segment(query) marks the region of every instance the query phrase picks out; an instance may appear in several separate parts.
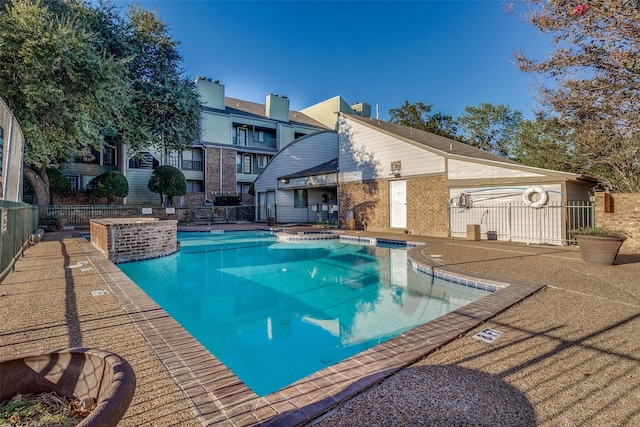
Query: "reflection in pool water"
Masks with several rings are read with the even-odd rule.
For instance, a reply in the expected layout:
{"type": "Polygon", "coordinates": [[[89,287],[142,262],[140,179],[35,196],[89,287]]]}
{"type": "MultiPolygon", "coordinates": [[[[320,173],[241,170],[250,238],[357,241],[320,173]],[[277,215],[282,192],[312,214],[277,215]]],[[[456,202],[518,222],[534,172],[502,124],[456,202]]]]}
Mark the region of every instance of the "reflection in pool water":
{"type": "Polygon", "coordinates": [[[178,254],[163,258],[119,265],[124,272],[188,331],[260,396],[279,389],[307,375],[483,297],[487,292],[455,285],[415,271],[407,264],[406,249],[355,245],[333,240],[302,243],[279,243],[269,233],[180,233],[181,250],[178,254]]]}

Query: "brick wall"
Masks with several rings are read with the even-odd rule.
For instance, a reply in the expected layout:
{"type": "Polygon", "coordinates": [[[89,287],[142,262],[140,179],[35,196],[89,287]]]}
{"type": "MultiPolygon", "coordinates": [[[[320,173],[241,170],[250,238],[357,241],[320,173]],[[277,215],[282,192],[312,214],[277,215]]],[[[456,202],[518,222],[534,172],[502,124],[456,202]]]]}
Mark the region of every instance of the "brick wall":
{"type": "Polygon", "coordinates": [[[624,253],[640,253],[640,193],[620,193],[610,194],[602,192],[595,193],[595,224],[599,227],[605,227],[615,229],[621,229],[631,233],[632,237],[627,239],[619,250],[624,253]]]}
{"type": "Polygon", "coordinates": [[[205,187],[210,195],[214,192],[236,192],[236,154],[235,150],[215,148],[206,147],[205,187]],[[222,166],[222,186],[220,182],[220,174],[222,166]],[[222,157],[222,165],[221,162],[221,155],[222,157]]]}
{"type": "Polygon", "coordinates": [[[443,176],[432,176],[412,179],[407,180],[407,227],[411,234],[448,237],[448,197],[449,193],[443,176]]]}
{"type": "Polygon", "coordinates": [[[155,219],[143,218],[130,218],[124,220],[114,219],[90,220],[91,243],[115,263],[156,258],[172,254],[178,250],[177,235],[177,221],[173,220],[160,221],[155,219]]]}
{"type": "MultiPolygon", "coordinates": [[[[448,212],[447,208],[448,198],[448,191],[443,176],[434,176],[407,179],[407,233],[421,235],[448,236],[448,212]]],[[[405,230],[390,229],[389,181],[371,181],[356,183],[342,183],[339,188],[340,221],[344,223],[347,210],[353,210],[356,222],[356,229],[366,229],[372,231],[395,232],[405,232],[405,230]]]]}
{"type": "Polygon", "coordinates": [[[356,224],[356,229],[381,230],[387,230],[389,227],[389,195],[388,191],[389,187],[388,182],[384,181],[371,181],[367,182],[347,183],[339,185],[338,196],[338,201],[340,212],[340,222],[344,223],[347,211],[353,211],[356,224]]]}

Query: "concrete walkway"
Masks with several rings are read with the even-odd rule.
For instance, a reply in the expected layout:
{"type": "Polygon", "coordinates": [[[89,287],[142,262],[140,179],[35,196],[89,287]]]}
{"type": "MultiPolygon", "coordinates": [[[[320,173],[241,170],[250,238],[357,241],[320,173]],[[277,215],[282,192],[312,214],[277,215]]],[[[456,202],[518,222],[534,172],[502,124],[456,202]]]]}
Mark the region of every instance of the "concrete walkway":
{"type": "Polygon", "coordinates": [[[544,284],[546,288],[507,310],[463,337],[452,342],[335,410],[316,424],[322,426],[399,425],[450,426],[640,426],[640,254],[620,254],[614,266],[593,266],[583,263],[576,248],[532,246],[492,242],[475,242],[440,240],[422,249],[425,256],[440,255],[446,264],[468,271],[510,280],[526,281],[544,284]],[[486,327],[499,331],[504,334],[490,345],[471,336],[486,327]]]}
{"type": "MultiPolygon", "coordinates": [[[[421,251],[425,258],[440,259],[449,267],[505,280],[543,284],[547,287],[461,337],[445,345],[418,362],[381,381],[355,398],[336,407],[322,418],[305,422],[325,426],[397,425],[612,426],[640,425],[640,254],[620,254],[615,266],[590,266],[581,261],[577,249],[571,248],[414,237],[406,237],[429,242],[421,251]],[[486,326],[503,333],[492,345],[475,339],[472,335],[486,326]]],[[[91,291],[104,289],[122,279],[102,256],[91,251],[85,239],[71,236],[71,232],[49,233],[44,241],[28,249],[0,286],[0,358],[27,352],[72,347],[97,347],[118,353],[131,363],[137,374],[138,386],[131,407],[121,422],[123,426],[156,425],[203,425],[204,419],[168,370],[166,358],[156,352],[141,332],[140,325],[127,312],[110,291],[104,296],[93,296],[91,291]]],[[[397,240],[405,236],[387,235],[397,240]]]]}

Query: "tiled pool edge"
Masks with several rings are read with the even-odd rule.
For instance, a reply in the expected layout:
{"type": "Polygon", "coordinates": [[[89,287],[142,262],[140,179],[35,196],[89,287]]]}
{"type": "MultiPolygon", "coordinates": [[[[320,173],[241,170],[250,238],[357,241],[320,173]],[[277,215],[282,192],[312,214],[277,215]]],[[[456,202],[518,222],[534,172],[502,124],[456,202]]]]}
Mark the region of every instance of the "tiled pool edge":
{"type": "MultiPolygon", "coordinates": [[[[360,393],[401,369],[423,358],[428,354],[544,287],[525,283],[514,283],[477,301],[339,363],[309,376],[277,392],[260,398],[249,389],[232,373],[112,263],[84,238],[80,243],[119,302],[173,378],[191,402],[203,425],[222,423],[242,426],[262,424],[276,426],[303,424],[323,414],[342,402],[360,393]]],[[[432,262],[418,252],[414,261],[449,274],[470,277],[463,272],[432,262]]]]}

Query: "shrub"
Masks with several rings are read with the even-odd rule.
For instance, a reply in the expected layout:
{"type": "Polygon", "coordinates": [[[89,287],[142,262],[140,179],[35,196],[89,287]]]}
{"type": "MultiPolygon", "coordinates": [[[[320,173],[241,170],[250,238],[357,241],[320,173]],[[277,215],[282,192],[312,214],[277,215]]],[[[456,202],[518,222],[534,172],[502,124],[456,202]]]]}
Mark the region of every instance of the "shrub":
{"type": "Polygon", "coordinates": [[[598,236],[613,237],[624,238],[631,237],[631,234],[624,230],[605,228],[607,227],[584,227],[577,229],[571,230],[570,233],[577,235],[591,235],[598,236]]]}
{"type": "Polygon", "coordinates": [[[116,197],[126,197],[129,192],[128,182],[125,176],[119,172],[115,171],[108,171],[92,179],[88,184],[87,188],[92,195],[99,198],[106,198],[109,204],[113,203],[116,197]]]}
{"type": "Polygon", "coordinates": [[[62,194],[71,191],[71,183],[67,177],[61,173],[58,169],[52,168],[48,168],[46,172],[49,179],[49,186],[51,194],[62,194]]]}
{"type": "Polygon", "coordinates": [[[163,204],[163,195],[167,196],[170,205],[173,205],[173,196],[181,196],[186,194],[186,179],[183,173],[178,169],[169,165],[164,165],[156,168],[153,172],[148,183],[148,189],[153,192],[160,194],[161,204],[163,204]]]}

